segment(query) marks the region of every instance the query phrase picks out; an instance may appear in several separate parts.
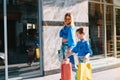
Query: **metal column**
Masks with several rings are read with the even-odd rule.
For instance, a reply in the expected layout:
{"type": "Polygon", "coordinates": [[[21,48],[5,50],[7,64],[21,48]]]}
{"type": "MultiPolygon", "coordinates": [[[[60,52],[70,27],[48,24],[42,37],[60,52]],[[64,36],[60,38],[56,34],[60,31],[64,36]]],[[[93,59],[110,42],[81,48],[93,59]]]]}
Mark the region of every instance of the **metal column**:
{"type": "Polygon", "coordinates": [[[106,1],[104,0],[104,35],[105,33],[104,38],[104,47],[105,59],[107,56],[107,46],[106,43],[107,45],[107,41],[106,28],[106,9],[107,5],[106,7],[106,1]]]}
{"type": "Polygon", "coordinates": [[[114,56],[117,57],[117,49],[116,45],[117,47],[116,40],[116,10],[115,5],[113,9],[114,14],[113,18],[114,22],[114,27],[113,25],[114,29],[114,56]]]}
{"type": "Polygon", "coordinates": [[[4,0],[4,4],[3,2],[4,5],[3,6],[4,10],[3,8],[4,12],[4,45],[5,59],[5,80],[8,80],[8,59],[7,55],[8,57],[7,52],[8,54],[7,49],[7,2],[8,1],[4,0]]]}
{"type": "Polygon", "coordinates": [[[38,19],[39,33],[39,37],[40,47],[39,45],[40,51],[40,75],[42,75],[43,77],[44,73],[44,65],[43,61],[44,63],[43,59],[44,61],[43,54],[43,31],[42,18],[43,17],[42,12],[43,12],[42,9],[42,0],[38,0],[38,12],[39,10],[38,15],[38,19]]]}

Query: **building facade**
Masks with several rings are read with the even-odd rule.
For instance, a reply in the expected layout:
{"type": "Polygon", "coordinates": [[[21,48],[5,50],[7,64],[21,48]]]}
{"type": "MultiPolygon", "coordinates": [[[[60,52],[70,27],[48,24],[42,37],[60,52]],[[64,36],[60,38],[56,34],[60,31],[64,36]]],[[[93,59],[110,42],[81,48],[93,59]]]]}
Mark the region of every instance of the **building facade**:
{"type": "Polygon", "coordinates": [[[0,72],[1,80],[3,80],[9,78],[26,78],[46,75],[52,70],[58,69],[60,64],[57,58],[57,50],[60,49],[61,45],[59,35],[59,30],[63,27],[64,19],[64,14],[67,12],[72,12],[73,14],[75,26],[76,29],[80,27],[86,28],[85,29],[87,34],[86,35],[86,39],[90,40],[92,51],[93,49],[93,56],[100,56],[99,58],[112,57],[114,57],[119,58],[120,50],[120,21],[119,23],[120,17],[120,1],[118,0],[1,0],[0,3],[0,9],[1,7],[0,14],[0,52],[5,54],[7,59],[5,59],[5,65],[0,65],[0,72]],[[40,58],[38,59],[33,59],[33,62],[31,66],[28,63],[28,54],[27,50],[32,49],[30,48],[34,49],[36,45],[36,41],[37,39],[39,43],[37,44],[39,48],[40,52],[40,58]],[[6,3],[6,8],[5,6],[6,3]]]}

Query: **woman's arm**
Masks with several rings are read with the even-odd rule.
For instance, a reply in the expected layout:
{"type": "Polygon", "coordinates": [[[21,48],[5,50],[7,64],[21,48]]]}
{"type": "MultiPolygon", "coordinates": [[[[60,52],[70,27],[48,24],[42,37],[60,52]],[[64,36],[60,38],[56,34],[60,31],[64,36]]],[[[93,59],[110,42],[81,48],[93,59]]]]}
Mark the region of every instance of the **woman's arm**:
{"type": "Polygon", "coordinates": [[[62,37],[63,35],[62,28],[59,33],[59,37],[62,37]]]}
{"type": "Polygon", "coordinates": [[[68,48],[68,51],[70,49],[70,51],[67,52],[67,57],[71,56],[73,53],[78,53],[78,42],[77,44],[74,48],[68,48]]]}
{"type": "Polygon", "coordinates": [[[73,27],[71,25],[68,32],[68,47],[72,47],[75,46],[76,41],[74,40],[76,40],[75,37],[75,31],[73,27]]]}

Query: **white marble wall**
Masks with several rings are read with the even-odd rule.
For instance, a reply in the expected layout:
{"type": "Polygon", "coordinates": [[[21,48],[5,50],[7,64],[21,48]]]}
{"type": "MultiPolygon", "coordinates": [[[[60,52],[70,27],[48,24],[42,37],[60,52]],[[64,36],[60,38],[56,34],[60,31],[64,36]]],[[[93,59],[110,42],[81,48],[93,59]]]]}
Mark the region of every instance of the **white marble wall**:
{"type": "Polygon", "coordinates": [[[59,26],[54,27],[52,26],[44,26],[44,36],[43,34],[44,38],[44,67],[45,71],[46,71],[58,68],[60,67],[59,64],[59,62],[57,56],[57,50],[60,49],[60,43],[61,45],[59,35],[59,31],[61,27],[59,26]]]}
{"type": "Polygon", "coordinates": [[[74,21],[77,22],[88,22],[88,1],[86,0],[43,0],[43,20],[46,21],[63,21],[64,17],[64,14],[67,12],[72,12],[74,17],[74,21]]]}
{"type": "MultiPolygon", "coordinates": [[[[44,38],[44,65],[45,71],[56,69],[60,67],[59,60],[58,62],[57,50],[60,49],[61,45],[61,40],[59,36],[59,32],[62,27],[63,26],[44,26],[44,36],[43,34],[44,38]]],[[[89,40],[89,34],[88,36],[89,32],[89,31],[88,27],[82,27],[84,28],[86,33],[85,38],[85,39],[89,40]]],[[[80,27],[75,27],[75,29],[79,28],[80,27]]],[[[77,42],[77,37],[76,40],[77,42]]]]}
{"type": "MultiPolygon", "coordinates": [[[[88,23],[88,1],[86,0],[43,0],[43,21],[62,21],[64,20],[64,16],[66,12],[72,12],[73,14],[74,20],[75,21],[73,22],[88,23]]],[[[44,31],[43,29],[44,43],[44,67],[45,71],[56,69],[60,67],[60,66],[57,56],[57,50],[60,49],[61,43],[61,41],[59,37],[59,32],[62,27],[63,26],[52,26],[46,25],[48,26],[43,26],[44,31]]],[[[86,36],[87,40],[89,37],[88,32],[89,34],[88,30],[89,32],[88,26],[84,26],[86,32],[86,36]]],[[[76,26],[75,28],[77,29],[78,27],[82,27],[80,26],[76,26]]]]}

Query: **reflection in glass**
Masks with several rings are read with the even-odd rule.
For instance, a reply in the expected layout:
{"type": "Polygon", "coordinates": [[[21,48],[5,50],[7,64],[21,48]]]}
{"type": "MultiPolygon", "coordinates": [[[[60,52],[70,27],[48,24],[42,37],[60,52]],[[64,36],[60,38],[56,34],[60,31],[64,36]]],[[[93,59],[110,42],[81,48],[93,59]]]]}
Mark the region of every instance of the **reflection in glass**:
{"type": "Polygon", "coordinates": [[[108,3],[113,3],[113,0],[104,0],[108,3]]]}
{"type": "MultiPolygon", "coordinates": [[[[39,69],[39,58],[36,58],[36,49],[39,48],[38,26],[37,24],[38,20],[38,0],[7,0],[7,24],[8,46],[8,59],[9,69],[8,74],[9,78],[20,77],[25,78],[26,76],[33,77],[30,75],[35,74],[33,75],[37,74],[37,76],[40,72],[39,69]],[[28,74],[29,72],[29,76],[28,74]]],[[[0,29],[2,33],[3,33],[3,30],[0,29]]]]}
{"type": "Polygon", "coordinates": [[[105,0],[90,0],[92,1],[103,2],[105,0]]]}
{"type": "Polygon", "coordinates": [[[90,34],[91,46],[93,51],[93,55],[99,55],[104,53],[103,50],[104,52],[104,47],[103,43],[104,39],[104,34],[103,30],[104,32],[103,21],[103,5],[101,4],[93,3],[89,3],[89,21],[90,25],[89,23],[90,29],[90,34]]]}
{"type": "Polygon", "coordinates": [[[5,58],[4,47],[4,23],[3,10],[2,5],[3,7],[3,0],[0,0],[0,80],[5,80],[5,64],[4,66],[5,62],[5,58]]]}
{"type": "Polygon", "coordinates": [[[117,43],[116,41],[117,47],[117,57],[120,57],[120,9],[116,9],[116,39],[117,43]]]}
{"type": "Polygon", "coordinates": [[[110,56],[114,56],[113,52],[114,54],[114,43],[113,45],[114,41],[113,42],[114,38],[113,36],[114,34],[113,19],[113,6],[109,6],[109,4],[106,8],[106,28],[107,42],[107,55],[110,56]]]}
{"type": "Polygon", "coordinates": [[[113,0],[89,0],[92,1],[101,2],[112,3],[113,3],[113,0]]]}

